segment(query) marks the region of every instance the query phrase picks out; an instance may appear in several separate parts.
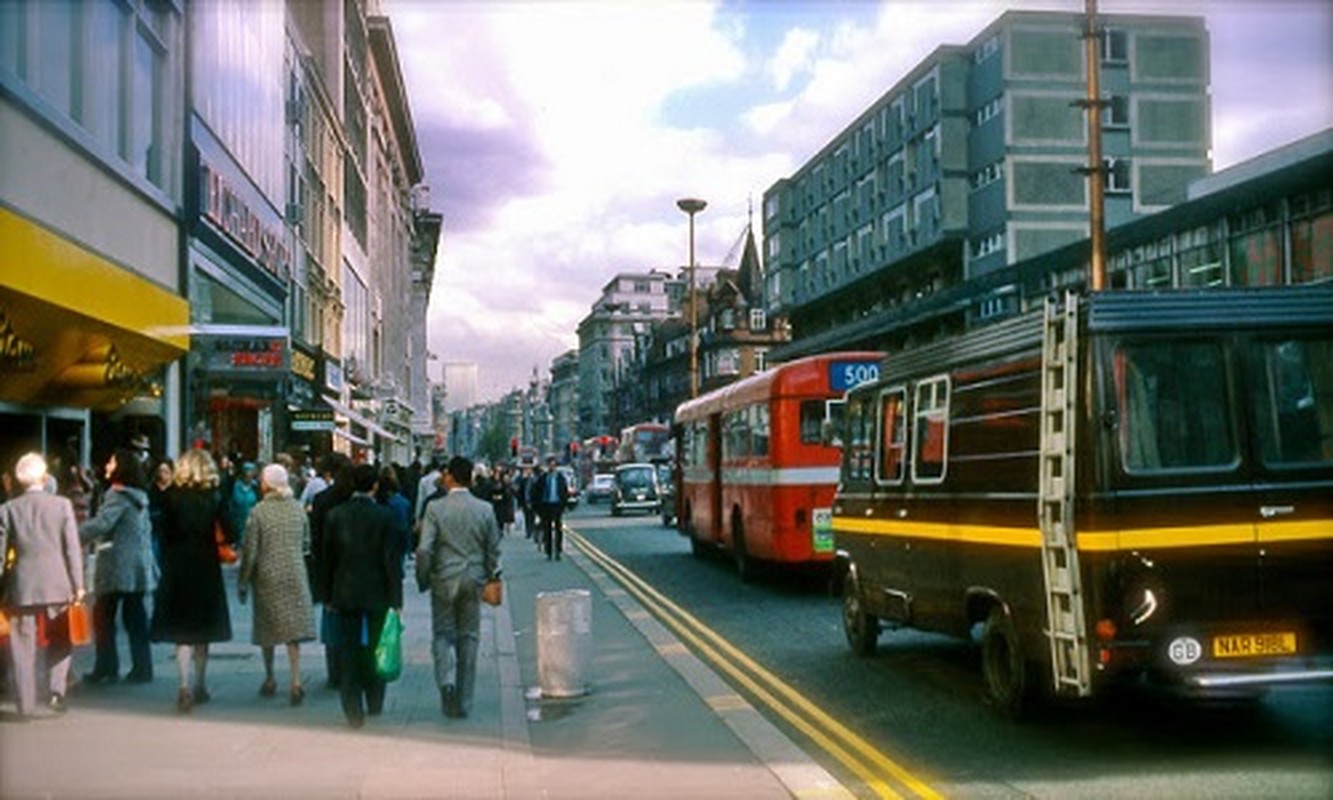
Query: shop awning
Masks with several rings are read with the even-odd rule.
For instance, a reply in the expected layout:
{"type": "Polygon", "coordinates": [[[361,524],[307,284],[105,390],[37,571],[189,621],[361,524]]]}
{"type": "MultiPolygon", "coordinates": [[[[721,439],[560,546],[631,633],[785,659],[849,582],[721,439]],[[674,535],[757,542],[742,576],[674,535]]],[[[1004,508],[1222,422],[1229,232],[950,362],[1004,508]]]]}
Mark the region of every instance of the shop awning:
{"type": "Polygon", "coordinates": [[[186,299],[103,258],[9,210],[0,210],[0,304],[0,401],[26,405],[52,405],[113,410],[135,396],[156,392],[153,380],[160,368],[185,354],[189,347],[189,305],[186,299]]]}
{"type": "Polygon", "coordinates": [[[375,422],[365,417],[348,406],[335,399],[324,396],[323,401],[338,414],[344,416],[384,439],[399,442],[399,437],[375,422]]]}

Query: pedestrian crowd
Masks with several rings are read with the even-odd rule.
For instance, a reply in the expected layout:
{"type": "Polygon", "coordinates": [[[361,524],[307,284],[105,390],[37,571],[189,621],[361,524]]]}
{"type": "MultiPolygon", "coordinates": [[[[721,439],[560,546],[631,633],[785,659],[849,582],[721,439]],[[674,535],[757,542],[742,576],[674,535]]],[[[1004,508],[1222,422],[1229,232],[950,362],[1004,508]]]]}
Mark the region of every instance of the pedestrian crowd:
{"type": "Polygon", "coordinates": [[[307,470],[286,454],[262,465],[194,447],[173,460],[151,460],[145,436],[108,456],[100,478],[70,459],[27,452],[6,473],[0,504],[0,645],[9,652],[0,662],[19,722],[66,713],[73,647],[91,642],[94,665],[81,679],[88,686],[153,682],[152,642],[173,644],[177,671],[175,709],[185,715],[212,701],[207,678],[210,645],[233,639],[223,569],[236,569],[237,602],[252,607],[252,642],[261,652],[265,677],[257,692],[265,697],[277,696],[276,650],[285,649],[288,667],[287,698],[293,707],[304,703],[300,646],[317,640],[323,645],[327,688],[337,689],[348,725],[359,728],[382,711],[388,682],[396,677],[391,648],[409,562],[418,590],[431,596],[433,667],[443,715],[466,718],[472,706],[483,602],[501,602],[500,543],[521,512],[526,535],[552,560],[562,557],[561,516],[572,490],[553,457],[542,472],[527,464],[514,475],[502,466],[492,471],[461,456],[403,468],[354,462],[333,452],[307,470]],[[129,668],[122,675],[117,624],[128,644],[129,668]]]}

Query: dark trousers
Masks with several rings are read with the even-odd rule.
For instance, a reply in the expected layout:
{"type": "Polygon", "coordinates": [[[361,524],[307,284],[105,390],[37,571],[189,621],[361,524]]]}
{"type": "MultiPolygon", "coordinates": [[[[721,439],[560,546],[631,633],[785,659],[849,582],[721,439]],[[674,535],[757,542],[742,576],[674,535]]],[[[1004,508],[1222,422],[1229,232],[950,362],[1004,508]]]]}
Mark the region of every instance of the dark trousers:
{"type": "Polygon", "coordinates": [[[337,612],[325,604],[322,609],[321,622],[321,640],[324,646],[326,667],[327,681],[330,687],[341,687],[341,655],[339,651],[339,644],[341,633],[337,612]]]}
{"type": "Polygon", "coordinates": [[[95,646],[95,660],[93,672],[98,677],[119,676],[119,661],[115,635],[115,619],[118,607],[129,642],[131,661],[131,675],[147,679],[153,674],[148,620],[144,603],[144,592],[109,592],[96,595],[93,611],[93,622],[95,646]]]}
{"type": "Polygon", "coordinates": [[[563,506],[544,504],[539,508],[542,522],[542,540],[544,551],[549,558],[554,554],[560,554],[563,550],[563,533],[562,518],[563,506]]]}
{"type": "Polygon", "coordinates": [[[340,672],[340,694],[343,711],[349,722],[359,723],[367,713],[372,716],[380,714],[383,708],[386,684],[376,673],[374,661],[374,650],[384,624],[386,609],[365,611],[342,611],[338,613],[340,672]]]}

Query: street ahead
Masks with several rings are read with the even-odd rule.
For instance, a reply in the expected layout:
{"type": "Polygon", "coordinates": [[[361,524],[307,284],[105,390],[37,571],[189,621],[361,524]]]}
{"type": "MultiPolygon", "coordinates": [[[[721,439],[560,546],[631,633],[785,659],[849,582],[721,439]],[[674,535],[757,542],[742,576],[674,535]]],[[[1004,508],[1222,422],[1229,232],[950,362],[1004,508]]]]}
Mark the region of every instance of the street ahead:
{"type": "Polygon", "coordinates": [[[690,620],[706,633],[683,638],[692,648],[712,651],[712,664],[740,693],[860,796],[1037,797],[1238,797],[1325,798],[1333,795],[1333,687],[1291,687],[1275,691],[1256,704],[1205,705],[1144,690],[1125,691],[1093,705],[1055,707],[1022,724],[1002,721],[982,705],[976,649],[970,643],[908,631],[884,632],[875,657],[859,659],[847,649],[841,628],[839,601],[827,594],[825,576],[771,574],[743,585],[726,559],[692,557],[688,540],[653,517],[610,518],[606,506],[584,506],[565,519],[597,561],[641,598],[648,610],[690,620]],[[750,678],[755,672],[771,677],[772,683],[750,678]]]}

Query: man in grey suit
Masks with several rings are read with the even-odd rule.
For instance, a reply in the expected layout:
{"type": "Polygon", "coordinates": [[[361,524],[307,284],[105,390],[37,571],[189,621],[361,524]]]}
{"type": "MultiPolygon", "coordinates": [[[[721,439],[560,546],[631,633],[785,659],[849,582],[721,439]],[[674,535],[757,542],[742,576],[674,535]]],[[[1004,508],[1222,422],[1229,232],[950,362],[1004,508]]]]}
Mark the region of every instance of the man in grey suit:
{"type": "MultiPolygon", "coordinates": [[[[14,472],[25,492],[0,507],[0,555],[15,551],[15,564],[3,578],[7,596],[3,600],[11,622],[10,649],[14,681],[17,691],[17,709],[21,718],[37,716],[37,658],[38,616],[47,617],[50,643],[46,650],[50,710],[63,713],[71,656],[66,615],[61,613],[69,604],[81,600],[84,594],[82,554],[72,503],[67,499],[44,491],[48,465],[38,453],[28,453],[19,459],[14,472]]],[[[0,571],[6,569],[0,557],[0,571]]]]}
{"type": "Polygon", "coordinates": [[[443,477],[448,494],[428,503],[423,513],[420,543],[416,552],[416,573],[419,590],[432,592],[432,623],[434,664],[442,711],[447,717],[466,717],[472,704],[480,631],[480,594],[484,583],[500,576],[499,553],[501,534],[491,505],[470,493],[473,465],[467,458],[456,456],[449,461],[443,477]]]}

